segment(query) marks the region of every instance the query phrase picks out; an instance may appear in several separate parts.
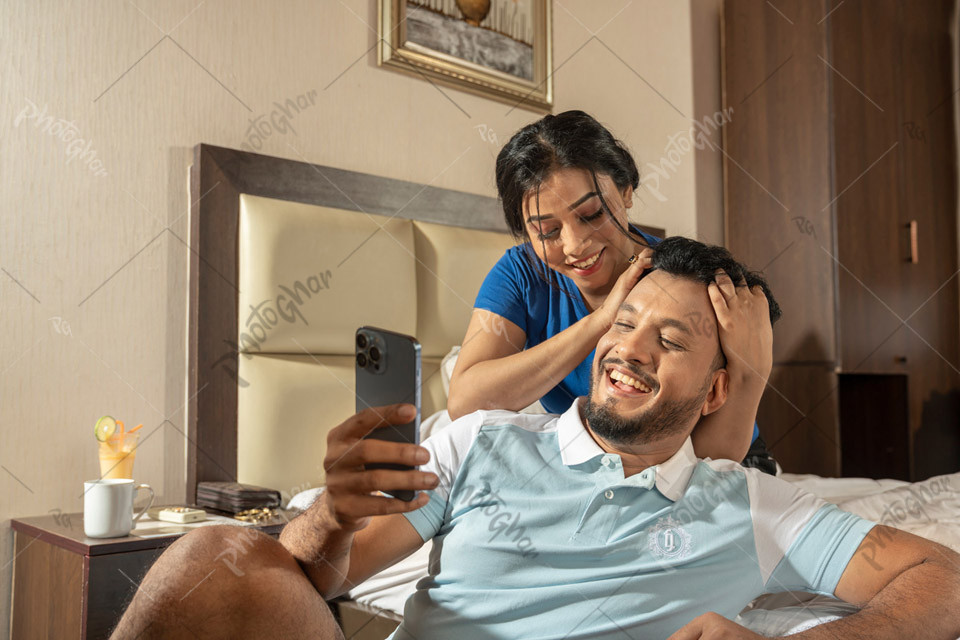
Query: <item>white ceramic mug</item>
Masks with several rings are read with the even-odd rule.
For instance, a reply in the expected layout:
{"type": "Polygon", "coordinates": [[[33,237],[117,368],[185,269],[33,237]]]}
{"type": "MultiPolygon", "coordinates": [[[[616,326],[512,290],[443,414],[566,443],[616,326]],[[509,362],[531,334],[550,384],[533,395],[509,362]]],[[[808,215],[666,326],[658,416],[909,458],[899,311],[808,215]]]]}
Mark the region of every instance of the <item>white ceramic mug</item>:
{"type": "Polygon", "coordinates": [[[152,488],[146,484],[135,484],[132,479],[101,479],[84,482],[84,504],[83,515],[85,536],[93,538],[101,538],[122,537],[128,535],[134,525],[152,505],[155,497],[152,488]],[[134,518],[133,513],[133,504],[135,493],[141,489],[149,491],[151,500],[134,518]]]}

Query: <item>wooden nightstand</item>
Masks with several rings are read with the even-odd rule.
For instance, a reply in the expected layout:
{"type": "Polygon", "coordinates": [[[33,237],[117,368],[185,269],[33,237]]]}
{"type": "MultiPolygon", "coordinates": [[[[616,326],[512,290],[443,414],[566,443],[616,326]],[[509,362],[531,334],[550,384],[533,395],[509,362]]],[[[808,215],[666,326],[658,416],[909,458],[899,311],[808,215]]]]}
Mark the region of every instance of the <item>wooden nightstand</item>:
{"type": "MultiPolygon", "coordinates": [[[[132,536],[108,539],[92,539],[84,536],[82,513],[13,519],[10,524],[15,533],[11,620],[11,637],[20,640],[43,638],[98,640],[107,638],[135,593],[136,587],[157,558],[179,535],[148,538],[132,536]]],[[[257,528],[276,537],[288,519],[287,514],[257,528]]]]}

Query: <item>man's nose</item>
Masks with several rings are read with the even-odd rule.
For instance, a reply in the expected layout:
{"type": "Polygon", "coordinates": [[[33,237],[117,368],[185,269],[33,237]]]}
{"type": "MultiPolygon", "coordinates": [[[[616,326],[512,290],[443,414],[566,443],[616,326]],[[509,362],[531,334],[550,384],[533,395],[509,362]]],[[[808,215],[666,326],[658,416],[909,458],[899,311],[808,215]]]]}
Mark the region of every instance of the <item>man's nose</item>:
{"type": "Polygon", "coordinates": [[[615,355],[625,362],[631,362],[643,366],[652,365],[654,361],[653,350],[653,337],[643,335],[640,331],[635,331],[628,335],[623,337],[614,351],[615,355]]]}

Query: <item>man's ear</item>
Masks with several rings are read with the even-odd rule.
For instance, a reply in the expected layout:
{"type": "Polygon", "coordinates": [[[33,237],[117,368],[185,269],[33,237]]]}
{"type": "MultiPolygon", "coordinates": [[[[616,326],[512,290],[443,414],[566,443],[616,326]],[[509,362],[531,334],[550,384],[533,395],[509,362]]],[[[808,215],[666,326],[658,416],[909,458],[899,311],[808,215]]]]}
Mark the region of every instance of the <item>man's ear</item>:
{"type": "Polygon", "coordinates": [[[725,403],[727,398],[729,381],[729,376],[726,368],[722,368],[715,371],[712,375],[712,383],[704,402],[701,412],[703,416],[709,415],[722,407],[725,403]]]}

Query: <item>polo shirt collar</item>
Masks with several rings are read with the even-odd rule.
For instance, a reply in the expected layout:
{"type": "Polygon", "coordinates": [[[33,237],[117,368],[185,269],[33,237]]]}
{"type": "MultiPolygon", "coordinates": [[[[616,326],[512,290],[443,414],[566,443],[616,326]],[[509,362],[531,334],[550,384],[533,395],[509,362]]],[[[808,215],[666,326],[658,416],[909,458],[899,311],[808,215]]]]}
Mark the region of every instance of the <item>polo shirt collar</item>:
{"type": "MultiPolygon", "coordinates": [[[[580,402],[584,399],[580,397],[573,402],[570,408],[559,417],[557,429],[561,460],[567,467],[581,464],[606,453],[596,442],[586,428],[580,417],[580,402]]],[[[655,486],[668,499],[675,501],[681,497],[698,462],[689,435],[678,451],[663,463],[652,467],[656,474],[655,486]]]]}

